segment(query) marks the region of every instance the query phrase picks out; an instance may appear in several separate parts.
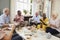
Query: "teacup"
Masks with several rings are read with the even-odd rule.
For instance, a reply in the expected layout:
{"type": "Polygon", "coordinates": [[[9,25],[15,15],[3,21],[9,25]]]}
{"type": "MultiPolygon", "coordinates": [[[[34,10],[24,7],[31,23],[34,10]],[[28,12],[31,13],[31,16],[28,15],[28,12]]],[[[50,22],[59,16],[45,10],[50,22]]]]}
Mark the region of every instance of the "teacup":
{"type": "Polygon", "coordinates": [[[49,33],[47,33],[46,36],[49,40],[51,38],[51,34],[49,33]]]}

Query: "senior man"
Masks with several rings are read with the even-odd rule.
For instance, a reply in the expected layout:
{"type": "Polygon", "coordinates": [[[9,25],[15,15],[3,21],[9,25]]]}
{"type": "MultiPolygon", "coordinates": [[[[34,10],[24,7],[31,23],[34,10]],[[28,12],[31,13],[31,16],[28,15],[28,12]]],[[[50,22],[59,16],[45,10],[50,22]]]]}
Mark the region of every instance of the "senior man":
{"type": "Polygon", "coordinates": [[[10,13],[8,8],[4,8],[3,11],[3,13],[0,17],[0,28],[3,26],[8,26],[8,24],[10,21],[10,15],[9,17],[10,13]]]}

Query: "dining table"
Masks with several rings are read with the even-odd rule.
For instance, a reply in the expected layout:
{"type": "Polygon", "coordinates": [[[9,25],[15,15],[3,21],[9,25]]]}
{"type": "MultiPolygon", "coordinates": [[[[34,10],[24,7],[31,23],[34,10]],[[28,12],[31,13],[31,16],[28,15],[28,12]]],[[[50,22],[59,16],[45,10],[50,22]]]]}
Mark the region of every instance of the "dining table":
{"type": "Polygon", "coordinates": [[[60,38],[57,37],[50,34],[51,33],[46,33],[46,32],[40,29],[36,29],[32,31],[27,28],[28,27],[24,27],[18,30],[17,27],[15,30],[17,34],[20,34],[18,35],[22,37],[26,40],[60,40],[60,38]]]}

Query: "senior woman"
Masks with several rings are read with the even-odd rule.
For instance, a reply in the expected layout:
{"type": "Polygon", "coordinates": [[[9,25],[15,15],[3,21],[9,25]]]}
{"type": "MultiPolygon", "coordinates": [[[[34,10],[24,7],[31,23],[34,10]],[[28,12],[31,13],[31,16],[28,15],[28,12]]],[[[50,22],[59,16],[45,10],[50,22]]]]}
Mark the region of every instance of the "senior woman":
{"type": "Polygon", "coordinates": [[[57,13],[53,13],[50,20],[49,21],[49,25],[51,26],[47,28],[46,32],[49,32],[53,35],[59,34],[60,30],[60,24],[59,26],[60,22],[60,19],[59,21],[58,14],[57,13]]]}

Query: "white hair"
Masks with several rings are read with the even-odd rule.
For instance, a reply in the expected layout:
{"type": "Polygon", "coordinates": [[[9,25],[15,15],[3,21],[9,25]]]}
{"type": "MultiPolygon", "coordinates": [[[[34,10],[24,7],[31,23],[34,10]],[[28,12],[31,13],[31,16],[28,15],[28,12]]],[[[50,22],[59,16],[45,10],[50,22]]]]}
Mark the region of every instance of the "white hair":
{"type": "Polygon", "coordinates": [[[9,8],[4,8],[3,11],[4,14],[6,10],[9,10],[9,8]]]}
{"type": "Polygon", "coordinates": [[[54,12],[53,10],[52,15],[54,15],[58,16],[59,15],[55,10],[54,12]]]}

